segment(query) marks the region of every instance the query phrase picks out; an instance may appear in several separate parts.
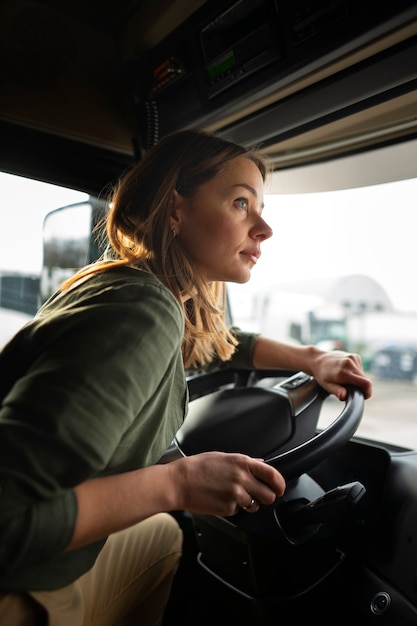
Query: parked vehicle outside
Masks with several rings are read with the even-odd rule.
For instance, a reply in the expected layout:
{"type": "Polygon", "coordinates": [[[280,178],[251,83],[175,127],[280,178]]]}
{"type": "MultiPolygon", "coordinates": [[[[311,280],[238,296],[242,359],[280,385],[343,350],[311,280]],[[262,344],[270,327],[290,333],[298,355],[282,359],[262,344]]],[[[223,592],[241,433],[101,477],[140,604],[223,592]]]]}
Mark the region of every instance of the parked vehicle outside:
{"type": "Polygon", "coordinates": [[[414,381],[417,375],[417,347],[405,344],[391,343],[393,344],[386,344],[374,353],[372,361],[372,372],[376,377],[380,379],[414,381]]]}

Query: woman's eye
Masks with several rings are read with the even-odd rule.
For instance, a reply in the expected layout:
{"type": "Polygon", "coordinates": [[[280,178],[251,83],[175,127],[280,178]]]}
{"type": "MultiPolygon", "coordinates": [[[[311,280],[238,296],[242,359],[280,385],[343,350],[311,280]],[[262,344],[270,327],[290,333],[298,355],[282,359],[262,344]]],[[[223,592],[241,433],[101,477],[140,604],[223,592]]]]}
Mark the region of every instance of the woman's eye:
{"type": "Polygon", "coordinates": [[[248,210],[248,203],[246,199],[244,198],[238,198],[240,199],[236,200],[237,207],[243,210],[248,210]]]}

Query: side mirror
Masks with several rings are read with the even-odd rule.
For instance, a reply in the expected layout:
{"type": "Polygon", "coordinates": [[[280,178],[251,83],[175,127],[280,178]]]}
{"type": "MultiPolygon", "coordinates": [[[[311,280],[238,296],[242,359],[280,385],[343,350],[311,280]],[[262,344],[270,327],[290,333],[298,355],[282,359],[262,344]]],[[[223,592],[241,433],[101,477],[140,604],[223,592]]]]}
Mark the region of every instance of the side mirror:
{"type": "Polygon", "coordinates": [[[43,261],[40,285],[40,296],[42,302],[46,301],[56,290],[63,281],[71,276],[80,268],[98,259],[105,249],[105,242],[100,241],[100,237],[96,229],[99,224],[105,216],[107,205],[101,201],[84,202],[66,206],[51,212],[45,217],[43,228],[43,261]]]}

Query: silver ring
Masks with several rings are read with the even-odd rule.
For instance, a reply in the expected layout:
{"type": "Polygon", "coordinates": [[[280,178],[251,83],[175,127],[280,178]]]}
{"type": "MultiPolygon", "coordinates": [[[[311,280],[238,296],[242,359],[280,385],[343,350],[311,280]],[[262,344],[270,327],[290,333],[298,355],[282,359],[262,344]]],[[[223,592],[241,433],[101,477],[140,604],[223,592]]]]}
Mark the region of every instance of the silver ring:
{"type": "Polygon", "coordinates": [[[250,504],[246,506],[242,506],[241,508],[246,511],[248,511],[253,507],[256,502],[257,501],[253,498],[252,497],[250,504]]]}

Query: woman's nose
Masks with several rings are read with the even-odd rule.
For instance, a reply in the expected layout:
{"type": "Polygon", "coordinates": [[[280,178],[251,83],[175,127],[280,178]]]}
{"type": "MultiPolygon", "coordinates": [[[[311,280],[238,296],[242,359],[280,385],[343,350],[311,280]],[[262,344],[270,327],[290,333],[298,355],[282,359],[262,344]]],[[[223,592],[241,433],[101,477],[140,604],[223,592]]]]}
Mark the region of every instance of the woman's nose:
{"type": "Polygon", "coordinates": [[[252,237],[259,239],[263,241],[271,237],[273,234],[272,228],[267,224],[263,218],[259,216],[257,223],[252,230],[252,237]]]}

